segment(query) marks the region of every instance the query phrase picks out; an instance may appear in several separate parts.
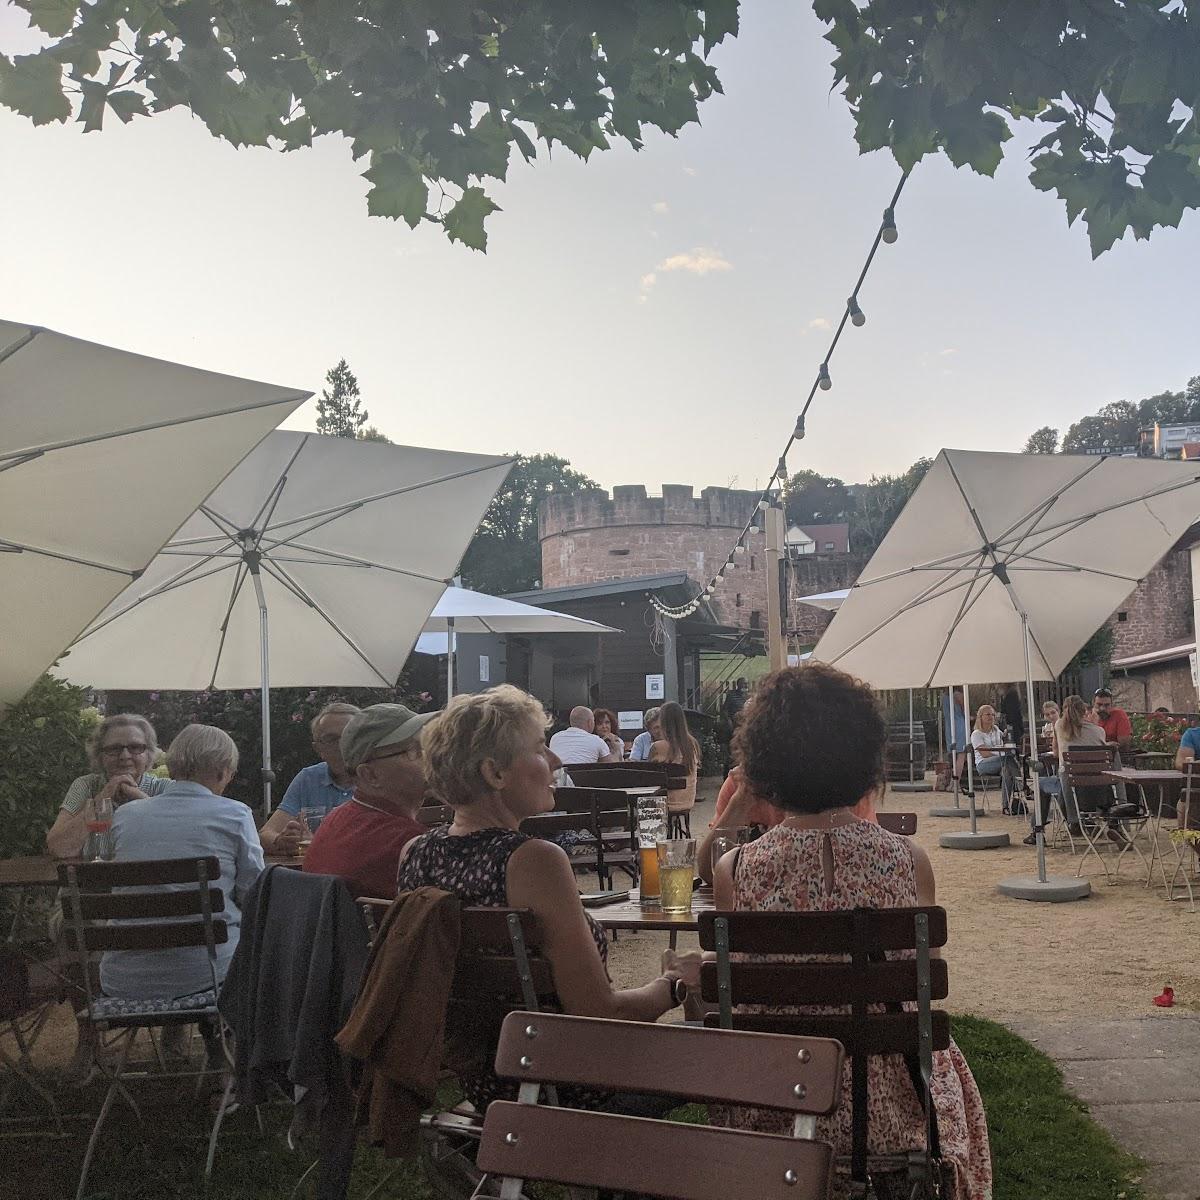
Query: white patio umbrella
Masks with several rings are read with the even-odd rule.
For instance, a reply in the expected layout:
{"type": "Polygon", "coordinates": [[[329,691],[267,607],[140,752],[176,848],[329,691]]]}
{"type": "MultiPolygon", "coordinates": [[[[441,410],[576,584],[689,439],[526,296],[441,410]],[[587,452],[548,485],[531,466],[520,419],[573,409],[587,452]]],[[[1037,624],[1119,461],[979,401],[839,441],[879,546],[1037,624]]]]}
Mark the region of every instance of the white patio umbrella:
{"type": "MultiPolygon", "coordinates": [[[[423,626],[422,639],[430,635],[445,634],[444,647],[435,650],[423,649],[420,639],[415,649],[425,653],[444,653],[447,657],[447,696],[454,695],[455,635],[461,633],[498,634],[613,633],[620,630],[589,620],[454,586],[446,588],[423,626]]],[[[434,642],[424,642],[425,646],[441,645],[434,642]]]]}
{"type": "Polygon", "coordinates": [[[161,546],[238,461],[311,394],[305,391],[260,383],[134,354],[29,325],[0,321],[0,707],[17,699],[112,599],[142,573],[161,546]]]}
{"type": "Polygon", "coordinates": [[[262,688],[264,798],[270,809],[269,686],[393,686],[425,621],[455,569],[490,500],[510,469],[511,459],[284,431],[272,433],[204,502],[147,569],[74,644],[61,669],[74,681],[125,689],[262,688]]]}
{"type": "MultiPolygon", "coordinates": [[[[814,652],[815,657],[867,678],[877,687],[942,686],[961,681],[1025,677],[1031,724],[1034,716],[1033,679],[1055,679],[1076,652],[1200,514],[1200,467],[1195,463],[1099,456],[1033,455],[943,450],[872,558],[814,652]]],[[[1038,879],[1006,881],[1005,891],[1028,898],[1059,898],[1059,881],[1046,881],[1043,835],[1038,827],[1038,879]]]]}

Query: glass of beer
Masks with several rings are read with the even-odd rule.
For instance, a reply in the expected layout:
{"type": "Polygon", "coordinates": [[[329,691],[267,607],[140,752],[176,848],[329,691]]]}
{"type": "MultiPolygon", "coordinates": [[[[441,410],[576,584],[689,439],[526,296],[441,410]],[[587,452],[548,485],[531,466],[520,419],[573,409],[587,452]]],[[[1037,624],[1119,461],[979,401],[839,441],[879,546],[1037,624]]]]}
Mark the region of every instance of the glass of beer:
{"type": "Polygon", "coordinates": [[[660,840],[656,846],[660,892],[660,905],[664,913],[691,913],[697,842],[694,838],[673,840],[660,840]]]}
{"type": "Polygon", "coordinates": [[[657,851],[657,843],[665,837],[667,825],[666,800],[661,797],[638,797],[636,801],[636,816],[639,853],[639,898],[645,902],[657,902],[660,895],[660,887],[657,851]]]}

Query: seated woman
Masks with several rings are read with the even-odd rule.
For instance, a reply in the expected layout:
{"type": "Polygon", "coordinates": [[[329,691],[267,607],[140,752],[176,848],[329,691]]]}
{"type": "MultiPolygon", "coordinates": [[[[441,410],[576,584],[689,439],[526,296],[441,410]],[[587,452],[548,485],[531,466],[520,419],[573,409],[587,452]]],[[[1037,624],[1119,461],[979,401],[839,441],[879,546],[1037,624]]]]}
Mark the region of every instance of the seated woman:
{"type": "MultiPolygon", "coordinates": [[[[886,725],[868,686],[825,664],[781,670],[763,680],[734,742],[748,789],[786,812],[786,819],[755,841],[721,858],[716,871],[715,900],[718,910],[823,912],[935,904],[934,876],[926,853],[912,841],[855,816],[855,806],[882,785],[886,725]]],[[[954,1044],[935,1055],[932,1088],[938,1118],[942,1153],[955,1172],[954,1200],[987,1200],[991,1195],[991,1169],[987,1126],[979,1092],[962,1054],[954,1044]]],[[[900,1056],[870,1058],[870,1153],[901,1153],[925,1147],[924,1117],[905,1063],[900,1056]]],[[[819,1120],[817,1138],[830,1141],[839,1155],[851,1149],[850,1076],[847,1063],[842,1106],[832,1117],[819,1120]]],[[[735,1110],[729,1117],[735,1126],[775,1133],[791,1132],[791,1118],[761,1110],[735,1110]]]]}
{"type": "Polygon", "coordinates": [[[701,757],[700,747],[689,731],[682,706],[673,701],[667,701],[660,709],[658,720],[662,737],[651,745],[649,761],[683,765],[687,773],[685,788],[667,791],[668,818],[688,813],[695,807],[698,771],[701,757]]]}
{"type": "MultiPolygon", "coordinates": [[[[1059,774],[1062,800],[1071,834],[1079,837],[1081,833],[1078,799],[1068,781],[1064,752],[1072,747],[1099,748],[1107,745],[1107,735],[1102,727],[1090,719],[1090,708],[1079,695],[1070,695],[1064,700],[1062,714],[1056,723],[1054,732],[1059,761],[1059,774]]],[[[1110,788],[1085,789],[1099,801],[1094,806],[1106,808],[1121,799],[1119,792],[1115,798],[1110,788]]],[[[1110,829],[1110,836],[1115,834],[1114,840],[1120,840],[1120,832],[1114,823],[1110,829]]],[[[1120,752],[1114,753],[1113,762],[1114,767],[1121,767],[1120,752]]]]}
{"type": "MultiPolygon", "coordinates": [[[[523,819],[553,810],[552,764],[545,741],[546,715],[537,700],[512,685],[502,685],[478,694],[457,696],[422,732],[427,784],[439,801],[454,807],[454,822],[411,840],[401,856],[397,882],[400,892],[429,885],[455,892],[465,905],[528,908],[538,919],[562,1010],[569,1014],[651,1022],[682,1003],[688,986],[699,982],[699,955],[670,957],[662,974],[641,987],[616,989],[608,976],[606,935],[583,908],[569,858],[557,844],[519,832],[523,819]]],[[[480,1108],[501,1092],[495,1077],[463,1081],[470,1098],[480,1108]]]]}
{"type": "Polygon", "coordinates": [[[625,758],[625,745],[618,732],[618,720],[610,710],[603,708],[593,709],[594,727],[593,732],[605,741],[614,757],[614,761],[619,762],[625,758]]]}
{"type": "Polygon", "coordinates": [[[975,728],[971,734],[970,741],[973,749],[975,773],[980,776],[1001,776],[1002,812],[1008,814],[1012,808],[1012,799],[1017,787],[1017,770],[1015,758],[1011,754],[1000,749],[1004,742],[1003,734],[997,724],[995,710],[991,705],[983,704],[977,709],[975,728]]]}
{"type": "MultiPolygon", "coordinates": [[[[216,983],[221,983],[238,942],[240,927],[240,901],[265,866],[251,808],[222,794],[236,773],[239,753],[231,737],[211,725],[186,725],[167,750],[167,764],[173,779],[157,797],[134,800],[119,808],[112,823],[115,861],[215,856],[221,865],[218,885],[226,897],[222,918],[228,926],[228,941],[216,947],[216,983]]],[[[163,950],[106,952],[101,959],[100,982],[105,995],[130,999],[181,998],[212,989],[213,978],[207,949],[202,946],[163,950]]]]}
{"type": "Polygon", "coordinates": [[[114,810],[128,801],[157,795],[166,788],[169,781],[147,773],[158,752],[156,732],[144,716],[128,713],[105,717],[89,741],[88,753],[95,772],[76,778],[68,788],[55,821],[46,838],[48,853],[57,858],[80,857],[88,835],[87,824],[94,819],[96,798],[110,802],[114,810]]]}

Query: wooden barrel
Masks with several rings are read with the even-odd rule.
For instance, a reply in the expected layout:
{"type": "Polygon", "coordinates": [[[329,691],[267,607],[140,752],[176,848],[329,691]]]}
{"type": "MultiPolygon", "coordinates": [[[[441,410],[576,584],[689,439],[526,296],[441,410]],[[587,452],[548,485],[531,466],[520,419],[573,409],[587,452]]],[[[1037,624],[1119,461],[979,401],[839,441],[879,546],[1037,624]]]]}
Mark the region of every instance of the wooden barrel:
{"type": "Polygon", "coordinates": [[[899,722],[888,725],[885,749],[885,778],[889,781],[923,780],[926,770],[927,754],[924,725],[919,722],[899,722]]]}

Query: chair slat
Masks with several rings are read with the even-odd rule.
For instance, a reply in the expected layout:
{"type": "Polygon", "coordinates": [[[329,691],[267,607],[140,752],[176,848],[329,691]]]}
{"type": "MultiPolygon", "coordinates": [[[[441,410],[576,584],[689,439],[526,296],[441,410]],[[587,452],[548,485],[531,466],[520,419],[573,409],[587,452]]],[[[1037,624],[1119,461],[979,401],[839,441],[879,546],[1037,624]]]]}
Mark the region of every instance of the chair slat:
{"type": "Polygon", "coordinates": [[[813,1115],[829,1113],[839,1104],[841,1048],[836,1042],[805,1039],[780,1039],[754,1033],[724,1032],[715,1037],[709,1031],[689,1026],[667,1026],[540,1013],[516,1013],[505,1018],[496,1055],[496,1072],[503,1077],[552,1083],[575,1083],[594,1088],[683,1096],[705,1101],[748,1104],[813,1115]]]}
{"type": "MultiPolygon", "coordinates": [[[[724,917],[728,922],[730,950],[734,952],[761,953],[831,954],[846,953],[854,938],[854,911],[822,913],[730,912],[709,911],[698,914],[700,945],[705,950],[716,950],[714,926],[715,918],[724,917]]],[[[922,911],[929,916],[930,947],[944,946],[947,939],[946,912],[939,905],[921,908],[866,910],[868,951],[891,951],[915,948],[915,915],[922,911]]]]}
{"type": "Polygon", "coordinates": [[[433,804],[421,807],[416,814],[416,818],[421,824],[432,827],[453,822],[454,816],[454,809],[448,805],[433,804]]]}
{"type": "MultiPolygon", "coordinates": [[[[81,916],[84,921],[118,919],[167,918],[202,915],[203,907],[199,890],[194,887],[178,891],[147,892],[81,893],[79,897],[81,916]]],[[[225,910],[225,894],[218,888],[208,888],[210,910],[215,914],[225,910]]],[[[61,901],[64,917],[69,921],[73,914],[72,900],[66,894],[61,901]]]]}
{"type": "MultiPolygon", "coordinates": [[[[142,951],[206,946],[205,925],[201,922],[175,922],[138,925],[108,925],[88,926],[83,931],[83,949],[89,953],[122,950],[135,950],[142,951]]],[[[222,944],[228,941],[228,932],[225,920],[213,919],[213,944],[222,944]]],[[[63,936],[68,949],[76,951],[79,947],[74,927],[64,927],[63,936]]]]}
{"type": "MultiPolygon", "coordinates": [[[[912,1001],[917,999],[917,964],[911,960],[868,964],[861,973],[848,963],[731,963],[732,988],[731,1003],[772,1005],[849,1004],[858,993],[867,1004],[912,1001]]],[[[940,1000],[948,997],[948,974],[946,960],[934,959],[930,961],[931,999],[940,1000]]],[[[708,961],[701,968],[702,997],[708,1003],[718,1002],[717,963],[708,961]]]]}
{"type": "MultiPolygon", "coordinates": [[[[459,956],[451,991],[456,998],[478,1000],[487,997],[500,998],[512,1003],[521,1004],[517,961],[511,956],[499,955],[469,954],[459,956]]],[[[554,995],[553,974],[549,963],[546,959],[530,958],[529,966],[535,992],[540,996],[547,997],[554,995]]]]}
{"type": "Polygon", "coordinates": [[[461,910],[460,919],[460,951],[466,951],[507,949],[510,945],[508,919],[510,914],[516,914],[520,921],[526,948],[532,951],[542,946],[542,935],[539,922],[532,911],[521,909],[479,907],[468,907],[461,910]]]}
{"type": "Polygon", "coordinates": [[[917,830],[917,814],[913,812],[880,812],[876,814],[878,823],[883,829],[895,834],[905,836],[913,836],[917,830]]]}
{"type": "MultiPolygon", "coordinates": [[[[912,1012],[867,1014],[862,1035],[856,1033],[851,1016],[845,1015],[733,1014],[733,1029],[795,1036],[831,1038],[841,1042],[849,1058],[860,1052],[869,1055],[911,1053],[919,1043],[918,1013],[912,1012]]],[[[932,1050],[948,1049],[950,1042],[950,1018],[945,1011],[935,1010],[931,1012],[932,1050]]],[[[712,1013],[705,1016],[705,1027],[720,1028],[719,1013],[712,1013]]]]}
{"type": "Polygon", "coordinates": [[[495,1100],[488,1109],[476,1164],[488,1174],[553,1181],[568,1186],[587,1186],[607,1191],[680,1198],[684,1200],[730,1200],[734,1197],[754,1197],[758,1200],[825,1200],[831,1182],[832,1150],[827,1144],[784,1137],[495,1100]]]}
{"type": "Polygon", "coordinates": [[[559,833],[566,831],[577,831],[592,832],[594,823],[590,812],[550,812],[525,818],[520,825],[520,832],[537,837],[550,838],[559,833]]]}
{"type": "Polygon", "coordinates": [[[73,870],[81,891],[96,891],[119,887],[167,884],[196,884],[199,877],[199,864],[204,864],[204,880],[213,881],[220,879],[220,867],[216,857],[208,856],[202,858],[69,864],[61,862],[58,866],[58,876],[61,887],[68,887],[70,874],[73,870]]]}

